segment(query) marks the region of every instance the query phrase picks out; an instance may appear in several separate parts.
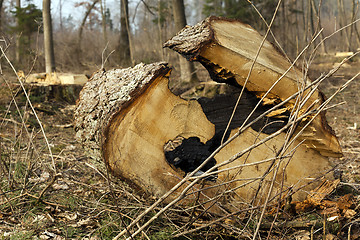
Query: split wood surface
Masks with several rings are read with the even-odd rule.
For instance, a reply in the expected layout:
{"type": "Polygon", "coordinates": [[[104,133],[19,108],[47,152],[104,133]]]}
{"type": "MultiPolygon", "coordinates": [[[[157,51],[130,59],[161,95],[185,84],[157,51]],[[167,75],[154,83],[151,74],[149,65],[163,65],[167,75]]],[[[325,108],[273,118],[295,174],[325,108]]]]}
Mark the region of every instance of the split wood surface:
{"type": "MultiPolygon", "coordinates": [[[[209,208],[215,205],[218,211],[222,211],[244,207],[250,202],[261,202],[273,183],[275,187],[272,196],[298,188],[311,181],[308,177],[313,179],[322,175],[331,168],[327,156],[341,156],[341,151],[337,138],[327,124],[323,113],[317,115],[310,112],[319,107],[323,100],[320,92],[312,86],[302,91],[298,90],[311,84],[310,80],[303,77],[302,72],[294,67],[266,41],[247,82],[246,89],[227,132],[226,129],[228,121],[251,66],[262,38],[258,33],[249,26],[236,21],[231,21],[220,18],[209,18],[195,26],[186,28],[164,45],[177,51],[192,61],[198,61],[205,66],[213,80],[233,86],[231,91],[213,96],[187,100],[173,94],[167,86],[171,69],[166,63],[140,64],[132,68],[96,72],[82,90],[75,113],[75,126],[77,137],[94,158],[103,158],[112,173],[148,193],[158,197],[166,193],[185,176],[195,170],[215,149],[222,148],[192,178],[203,178],[184,195],[184,203],[200,202],[201,207],[209,208]],[[295,112],[297,117],[307,113],[307,117],[299,120],[294,136],[299,133],[300,137],[289,143],[289,137],[286,132],[290,125],[287,120],[295,112]],[[262,101],[249,121],[259,120],[249,128],[241,130],[244,121],[263,96],[262,101]],[[272,108],[292,96],[301,95],[301,100],[290,99],[280,108],[272,108]],[[240,135],[224,147],[221,140],[226,141],[236,134],[240,135]],[[313,118],[312,122],[301,132],[302,128],[313,118]]],[[[180,192],[187,186],[185,184],[176,191],[180,192]]],[[[176,198],[174,193],[167,201],[176,198]]]]}

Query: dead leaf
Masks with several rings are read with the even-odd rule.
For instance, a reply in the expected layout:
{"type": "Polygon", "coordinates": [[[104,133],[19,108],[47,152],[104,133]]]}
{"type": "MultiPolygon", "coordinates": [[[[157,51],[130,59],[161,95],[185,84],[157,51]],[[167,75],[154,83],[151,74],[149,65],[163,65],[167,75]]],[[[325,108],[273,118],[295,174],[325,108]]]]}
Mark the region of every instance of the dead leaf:
{"type": "Polygon", "coordinates": [[[339,209],[342,210],[346,210],[353,207],[354,205],[354,199],[352,194],[347,194],[338,199],[337,204],[339,209]]]}
{"type": "Polygon", "coordinates": [[[337,216],[333,216],[326,219],[328,220],[326,221],[331,222],[339,218],[339,216],[335,215],[337,216]]]}
{"type": "Polygon", "coordinates": [[[305,230],[301,230],[299,231],[294,233],[294,239],[299,240],[310,240],[310,232],[305,230]]]}
{"type": "Polygon", "coordinates": [[[93,219],[89,217],[89,218],[79,220],[76,224],[72,224],[73,227],[92,227],[96,225],[96,223],[93,219]]]}
{"type": "Polygon", "coordinates": [[[69,189],[69,186],[65,183],[59,182],[61,183],[56,183],[52,185],[52,188],[55,190],[65,190],[69,189]]]}
{"type": "Polygon", "coordinates": [[[351,209],[346,209],[348,210],[344,210],[344,217],[348,219],[349,219],[353,218],[356,214],[356,211],[355,211],[351,209]]]}
{"type": "Polygon", "coordinates": [[[332,234],[328,234],[325,236],[325,240],[337,240],[338,239],[337,236],[336,236],[332,234]]]}
{"type": "Polygon", "coordinates": [[[67,219],[68,220],[72,221],[77,219],[78,216],[77,213],[65,212],[64,212],[57,214],[58,217],[62,217],[67,219]]]}
{"type": "Polygon", "coordinates": [[[57,235],[53,233],[46,230],[40,235],[40,239],[46,239],[44,240],[48,239],[51,239],[56,237],[57,235]]]}

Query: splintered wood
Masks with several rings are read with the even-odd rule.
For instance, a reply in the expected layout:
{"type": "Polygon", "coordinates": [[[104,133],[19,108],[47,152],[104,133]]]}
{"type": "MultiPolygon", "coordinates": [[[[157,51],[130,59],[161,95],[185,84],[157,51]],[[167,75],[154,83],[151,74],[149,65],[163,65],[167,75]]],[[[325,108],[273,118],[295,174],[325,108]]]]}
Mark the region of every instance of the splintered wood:
{"type": "Polygon", "coordinates": [[[327,196],[331,194],[336,188],[339,185],[340,181],[339,179],[334,180],[336,181],[332,181],[324,180],[321,185],[318,186],[318,187],[311,191],[307,198],[308,202],[309,202],[314,205],[320,205],[321,201],[327,196]]]}
{"type": "MultiPolygon", "coordinates": [[[[312,179],[323,175],[331,169],[327,156],[341,156],[341,150],[336,137],[326,122],[324,115],[310,115],[297,124],[297,130],[289,137],[286,133],[291,115],[300,115],[319,107],[322,101],[321,93],[313,87],[298,92],[300,86],[310,84],[310,80],[303,77],[301,72],[293,66],[266,41],[248,81],[245,86],[245,80],[263,38],[249,26],[236,21],[231,21],[220,18],[210,18],[193,27],[187,27],[164,45],[177,51],[192,61],[198,61],[205,66],[213,80],[220,83],[203,84],[200,88],[213,94],[198,94],[193,98],[196,90],[185,93],[187,100],[173,94],[167,87],[171,70],[166,63],[140,64],[132,68],[96,72],[85,85],[80,95],[75,114],[75,128],[78,138],[93,157],[103,159],[112,173],[147,193],[159,197],[167,192],[186,176],[193,175],[187,180],[202,179],[183,194],[183,203],[192,203],[198,201],[202,207],[214,209],[219,212],[246,207],[250,204],[260,204],[273,185],[271,196],[275,200],[280,193],[285,194],[306,184],[312,179]],[[288,143],[313,116],[314,120],[298,138],[288,143]],[[243,84],[246,88],[228,127],[228,121],[238,100],[243,84]],[[301,96],[301,106],[296,99],[291,99],[276,110],[273,106],[291,97],[301,96]],[[242,128],[245,122],[254,122],[250,127],[242,128]],[[264,96],[261,105],[257,106],[259,99],[264,96]],[[239,136],[228,142],[235,134],[239,136]],[[216,154],[210,155],[216,150],[216,154]]],[[[184,184],[165,200],[171,201],[186,188],[188,184],[184,184]]]]}
{"type": "Polygon", "coordinates": [[[336,190],[340,183],[340,179],[337,179],[333,181],[327,180],[323,180],[319,186],[312,190],[304,201],[300,202],[295,202],[291,204],[295,206],[294,207],[295,213],[299,214],[317,209],[322,216],[326,216],[328,219],[328,221],[332,221],[342,217],[349,219],[353,218],[357,212],[354,210],[355,206],[355,200],[353,194],[348,194],[344,195],[336,199],[329,199],[329,196],[336,190]]]}

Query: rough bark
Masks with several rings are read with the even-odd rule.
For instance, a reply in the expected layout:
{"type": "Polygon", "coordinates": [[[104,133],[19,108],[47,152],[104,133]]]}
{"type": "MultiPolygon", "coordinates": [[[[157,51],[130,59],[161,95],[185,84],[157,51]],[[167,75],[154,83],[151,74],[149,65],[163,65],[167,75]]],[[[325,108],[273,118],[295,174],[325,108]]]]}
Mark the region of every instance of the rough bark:
{"type": "Polygon", "coordinates": [[[44,45],[45,61],[46,73],[50,74],[55,71],[55,56],[54,52],[53,35],[52,27],[51,12],[51,6],[50,8],[51,1],[49,0],[43,0],[43,8],[42,12],[43,16],[44,38],[44,45]]]}
{"type": "MultiPolygon", "coordinates": [[[[251,66],[252,62],[255,58],[257,50],[262,40],[262,36],[249,26],[240,22],[228,20],[221,18],[211,17],[193,27],[185,28],[163,45],[178,52],[191,61],[198,61],[206,67],[214,81],[230,83],[235,83],[243,86],[251,66]]],[[[271,88],[270,94],[263,100],[275,102],[284,100],[298,92],[299,88],[299,84],[309,85],[311,82],[298,68],[292,67],[281,80],[280,82],[273,87],[272,86],[292,65],[268,42],[265,43],[257,59],[254,68],[247,84],[246,89],[260,97],[271,88]]],[[[342,153],[337,139],[332,130],[327,124],[324,114],[320,114],[302,134],[302,138],[309,147],[315,149],[325,156],[340,156],[342,153]]],[[[313,109],[318,106],[323,102],[322,94],[316,89],[302,107],[302,113],[309,108],[313,109]]],[[[282,110],[291,112],[296,103],[294,99],[282,110]]],[[[308,89],[303,93],[308,94],[312,89],[308,89]]]]}
{"type": "MultiPolygon", "coordinates": [[[[173,13],[175,25],[175,29],[177,32],[184,28],[186,25],[185,7],[184,4],[183,0],[174,0],[172,1],[173,9],[173,13]]],[[[194,83],[198,82],[198,81],[195,70],[194,64],[179,56],[180,66],[181,76],[181,80],[184,82],[190,82],[194,83]]]]}

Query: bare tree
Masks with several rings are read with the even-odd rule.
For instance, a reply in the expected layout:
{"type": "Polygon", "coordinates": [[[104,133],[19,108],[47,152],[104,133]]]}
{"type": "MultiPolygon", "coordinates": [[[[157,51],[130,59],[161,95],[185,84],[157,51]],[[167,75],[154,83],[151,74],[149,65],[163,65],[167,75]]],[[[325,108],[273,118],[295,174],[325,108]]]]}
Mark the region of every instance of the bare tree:
{"type": "Polygon", "coordinates": [[[105,13],[106,5],[106,1],[104,0],[100,0],[101,11],[102,21],[102,28],[104,43],[107,44],[107,40],[106,23],[106,17],[105,13]]]}
{"type": "Polygon", "coordinates": [[[60,27],[61,33],[63,30],[63,23],[62,8],[62,0],[59,0],[59,15],[60,27]]]}
{"type": "MultiPolygon", "coordinates": [[[[16,36],[16,52],[15,54],[16,62],[20,62],[20,36],[16,36]]],[[[19,8],[21,7],[21,0],[16,0],[16,7],[19,8]]],[[[19,26],[19,22],[17,22],[16,25],[19,26]]]]}
{"type": "Polygon", "coordinates": [[[121,12],[120,25],[120,36],[119,43],[117,47],[117,49],[120,54],[120,63],[123,65],[130,65],[132,62],[132,57],[130,43],[130,33],[128,7],[128,0],[121,0],[121,9],[120,14],[121,12]]]}
{"type": "MultiPolygon", "coordinates": [[[[346,17],[348,14],[345,10],[344,5],[344,1],[342,0],[338,0],[337,2],[338,6],[339,18],[339,24],[340,28],[345,26],[346,25],[347,25],[346,17]]],[[[352,29],[352,26],[349,30],[349,28],[343,29],[345,30],[341,32],[341,35],[344,35],[346,42],[346,50],[350,51],[352,47],[351,44],[351,33],[350,29],[352,29]]]]}
{"type": "Polygon", "coordinates": [[[43,16],[44,38],[44,45],[45,59],[46,73],[50,73],[55,71],[55,57],[54,52],[53,35],[52,28],[51,13],[51,9],[50,4],[51,6],[51,0],[43,0],[43,8],[42,12],[43,16]]]}
{"type": "Polygon", "coordinates": [[[80,59],[81,51],[81,42],[82,38],[83,30],[85,26],[86,21],[91,12],[94,9],[95,5],[100,1],[98,0],[93,0],[92,4],[88,6],[88,7],[86,11],[83,19],[79,28],[77,44],[76,57],[78,62],[81,63],[80,59]]]}
{"type": "Polygon", "coordinates": [[[3,2],[5,1],[1,0],[0,1],[0,31],[2,31],[2,17],[3,15],[2,16],[3,10],[3,2]]]}
{"type": "MultiPolygon", "coordinates": [[[[314,0],[311,0],[311,4],[312,10],[315,14],[317,19],[317,23],[315,32],[320,31],[318,30],[322,29],[321,18],[321,6],[322,2],[321,0],[317,9],[314,0]]],[[[320,34],[320,41],[322,42],[320,46],[323,53],[327,53],[327,50],[324,39],[325,38],[323,30],[320,34]]]]}
{"type": "MultiPolygon", "coordinates": [[[[359,7],[359,2],[354,0],[352,0],[352,15],[351,22],[354,22],[356,19],[357,12],[359,7]]],[[[359,47],[360,43],[360,36],[359,32],[357,28],[357,24],[355,22],[352,27],[354,32],[355,32],[356,37],[358,45],[359,47]]]]}
{"type": "MultiPolygon", "coordinates": [[[[186,21],[185,10],[184,1],[182,0],[174,0],[172,1],[173,5],[173,12],[175,24],[175,29],[176,31],[180,31],[182,29],[186,26],[186,21]]],[[[198,80],[193,63],[190,62],[185,59],[181,56],[179,56],[180,64],[181,78],[183,82],[197,82],[198,80]]]]}
{"type": "Polygon", "coordinates": [[[287,34],[288,34],[286,30],[287,28],[287,21],[286,10],[285,1],[282,1],[281,6],[281,14],[283,31],[282,30],[283,45],[284,49],[287,49],[287,43],[288,39],[287,38],[287,34]]]}

